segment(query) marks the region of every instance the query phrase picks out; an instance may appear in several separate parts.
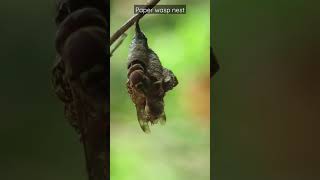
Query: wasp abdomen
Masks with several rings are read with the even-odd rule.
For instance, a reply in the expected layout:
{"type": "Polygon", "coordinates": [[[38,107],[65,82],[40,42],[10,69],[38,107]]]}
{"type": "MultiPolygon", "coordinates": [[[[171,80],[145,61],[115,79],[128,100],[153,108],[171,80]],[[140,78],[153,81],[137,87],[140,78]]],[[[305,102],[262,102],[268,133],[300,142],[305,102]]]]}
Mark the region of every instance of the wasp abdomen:
{"type": "Polygon", "coordinates": [[[146,92],[146,88],[149,86],[150,80],[146,75],[145,73],[145,69],[144,64],[138,61],[136,61],[130,65],[128,70],[128,74],[127,74],[129,82],[129,85],[136,90],[142,93],[142,92],[146,92]]]}

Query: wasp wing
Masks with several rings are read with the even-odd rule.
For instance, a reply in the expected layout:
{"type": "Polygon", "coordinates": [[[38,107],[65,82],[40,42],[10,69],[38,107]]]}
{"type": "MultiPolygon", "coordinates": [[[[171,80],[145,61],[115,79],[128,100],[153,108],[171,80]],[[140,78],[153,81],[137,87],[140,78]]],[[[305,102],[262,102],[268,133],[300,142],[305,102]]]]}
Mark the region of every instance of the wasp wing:
{"type": "Polygon", "coordinates": [[[142,130],[146,133],[150,133],[151,132],[149,127],[147,118],[145,112],[144,107],[136,106],[137,115],[138,121],[142,130]]]}

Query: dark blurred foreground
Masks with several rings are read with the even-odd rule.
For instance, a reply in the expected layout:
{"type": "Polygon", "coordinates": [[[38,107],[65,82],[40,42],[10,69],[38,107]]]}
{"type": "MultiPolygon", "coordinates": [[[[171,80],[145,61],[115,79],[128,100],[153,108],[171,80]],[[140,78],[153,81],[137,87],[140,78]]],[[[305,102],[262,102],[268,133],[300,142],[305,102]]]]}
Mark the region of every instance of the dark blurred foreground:
{"type": "Polygon", "coordinates": [[[320,133],[319,129],[320,125],[320,77],[319,73],[320,65],[320,43],[319,4],[314,1],[250,1],[237,1],[227,0],[213,2],[214,20],[214,38],[216,54],[220,64],[220,70],[212,82],[212,94],[213,104],[212,109],[214,142],[212,151],[214,171],[213,176],[218,180],[271,180],[315,180],[320,179],[320,145],[319,141],[320,133]]]}
{"type": "Polygon", "coordinates": [[[51,69],[55,56],[54,40],[55,34],[55,27],[54,16],[55,18],[54,0],[46,1],[39,0],[29,1],[15,1],[3,0],[0,6],[0,40],[1,38],[0,51],[1,66],[0,77],[1,84],[0,93],[0,118],[1,122],[0,131],[0,180],[16,180],[20,179],[29,180],[84,180],[87,176],[83,157],[82,146],[79,141],[78,137],[63,115],[63,105],[59,101],[55,95],[50,83],[51,69]]]}

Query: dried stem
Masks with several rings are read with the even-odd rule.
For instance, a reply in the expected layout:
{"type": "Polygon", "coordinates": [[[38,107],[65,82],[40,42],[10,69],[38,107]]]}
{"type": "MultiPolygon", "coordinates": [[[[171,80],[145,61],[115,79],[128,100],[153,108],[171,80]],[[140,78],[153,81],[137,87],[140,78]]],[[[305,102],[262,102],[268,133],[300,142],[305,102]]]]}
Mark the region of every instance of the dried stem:
{"type": "MultiPolygon", "coordinates": [[[[124,33],[139,19],[143,17],[146,14],[140,13],[133,16],[123,25],[110,37],[110,46],[124,33]]],[[[160,2],[160,0],[151,0],[146,4],[145,8],[152,9],[156,4],[160,2]]]]}
{"type": "Polygon", "coordinates": [[[110,58],[111,57],[117,48],[122,44],[124,40],[127,36],[127,34],[125,33],[121,35],[120,40],[116,43],[115,47],[111,50],[110,54],[110,58]]]}

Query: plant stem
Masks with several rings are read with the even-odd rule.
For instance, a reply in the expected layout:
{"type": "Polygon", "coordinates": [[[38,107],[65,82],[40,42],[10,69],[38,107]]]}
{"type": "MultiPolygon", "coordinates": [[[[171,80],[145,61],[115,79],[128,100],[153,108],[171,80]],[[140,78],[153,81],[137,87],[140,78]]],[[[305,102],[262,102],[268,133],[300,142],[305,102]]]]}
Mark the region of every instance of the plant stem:
{"type": "MultiPolygon", "coordinates": [[[[139,19],[143,17],[146,14],[140,13],[137,14],[133,16],[124,24],[110,37],[110,46],[124,33],[139,19]]],[[[156,4],[160,2],[160,0],[152,0],[148,2],[145,7],[147,9],[152,9],[156,4]]]]}

